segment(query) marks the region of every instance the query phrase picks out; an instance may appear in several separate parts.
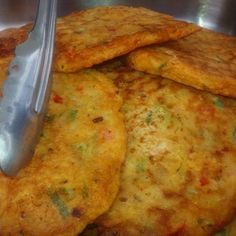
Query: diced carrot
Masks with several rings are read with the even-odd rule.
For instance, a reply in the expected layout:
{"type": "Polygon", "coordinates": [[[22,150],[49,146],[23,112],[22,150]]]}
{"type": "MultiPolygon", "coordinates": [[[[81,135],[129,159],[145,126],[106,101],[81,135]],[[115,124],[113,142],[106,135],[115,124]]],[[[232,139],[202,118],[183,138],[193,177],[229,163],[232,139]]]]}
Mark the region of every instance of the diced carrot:
{"type": "Polygon", "coordinates": [[[208,184],[209,183],[208,179],[204,176],[201,176],[200,181],[199,179],[201,186],[204,186],[208,184]]]}
{"type": "Polygon", "coordinates": [[[55,94],[53,97],[53,101],[56,103],[62,104],[63,102],[63,98],[58,95],[55,94]]]}

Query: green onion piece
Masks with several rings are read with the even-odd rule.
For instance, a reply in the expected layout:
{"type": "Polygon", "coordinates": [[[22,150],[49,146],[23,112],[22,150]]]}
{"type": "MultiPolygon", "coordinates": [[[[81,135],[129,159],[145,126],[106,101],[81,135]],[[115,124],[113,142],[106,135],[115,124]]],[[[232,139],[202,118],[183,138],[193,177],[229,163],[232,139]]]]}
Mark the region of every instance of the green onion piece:
{"type": "Polygon", "coordinates": [[[70,213],[67,207],[64,202],[56,192],[52,192],[54,193],[49,193],[49,196],[52,202],[57,208],[59,212],[63,219],[67,218],[70,214],[70,213]]]}
{"type": "Polygon", "coordinates": [[[163,62],[165,63],[161,63],[158,68],[158,70],[162,70],[167,64],[167,62],[163,62]]]}
{"type": "Polygon", "coordinates": [[[75,120],[77,116],[78,110],[71,110],[70,112],[69,110],[68,117],[69,121],[74,121],[75,120]]]}
{"type": "Polygon", "coordinates": [[[213,104],[218,108],[222,108],[220,109],[224,108],[224,104],[222,100],[218,97],[216,97],[213,102],[213,104]]]}
{"type": "Polygon", "coordinates": [[[189,186],[189,188],[188,186],[186,192],[189,197],[193,197],[193,196],[197,195],[198,192],[196,190],[193,186],[189,186]]]}
{"type": "Polygon", "coordinates": [[[142,157],[141,157],[137,159],[136,168],[136,172],[139,173],[144,173],[146,168],[145,165],[145,159],[142,157]]]}
{"type": "Polygon", "coordinates": [[[88,144],[84,143],[75,143],[77,144],[73,144],[73,147],[77,150],[81,152],[83,152],[87,150],[88,146],[88,144]]]}
{"type": "Polygon", "coordinates": [[[145,119],[146,124],[148,124],[149,125],[152,121],[153,112],[151,111],[149,111],[145,119]]]}

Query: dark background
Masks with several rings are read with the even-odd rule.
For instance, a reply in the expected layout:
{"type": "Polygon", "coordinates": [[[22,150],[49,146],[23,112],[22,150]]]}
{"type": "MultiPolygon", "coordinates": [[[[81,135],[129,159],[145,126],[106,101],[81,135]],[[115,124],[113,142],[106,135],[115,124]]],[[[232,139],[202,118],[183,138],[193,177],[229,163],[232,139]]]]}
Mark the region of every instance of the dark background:
{"type": "MultiPolygon", "coordinates": [[[[162,12],[170,14],[178,18],[196,23],[204,27],[236,36],[236,0],[152,0],[132,0],[128,1],[120,0],[73,0],[58,0],[58,15],[61,16],[69,13],[73,11],[90,7],[101,5],[123,5],[142,6],[162,12]]],[[[0,0],[0,30],[9,27],[19,26],[34,19],[37,5],[37,0],[0,0]]]]}

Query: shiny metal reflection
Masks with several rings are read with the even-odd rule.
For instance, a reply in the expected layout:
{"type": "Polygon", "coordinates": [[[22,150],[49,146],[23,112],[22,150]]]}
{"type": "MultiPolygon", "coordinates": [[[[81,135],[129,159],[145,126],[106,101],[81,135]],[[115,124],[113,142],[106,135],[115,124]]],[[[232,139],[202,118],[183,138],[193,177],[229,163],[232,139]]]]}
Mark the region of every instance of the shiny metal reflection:
{"type": "Polygon", "coordinates": [[[43,118],[45,114],[50,92],[51,84],[51,80],[49,76],[51,68],[53,52],[55,29],[57,0],[39,0],[39,6],[38,13],[35,24],[27,40],[16,48],[16,55],[10,66],[8,78],[4,81],[2,90],[3,96],[0,101],[0,167],[3,172],[8,175],[14,175],[31,160],[42,128],[43,118]]]}
{"type": "MultiPolygon", "coordinates": [[[[204,27],[228,34],[236,35],[236,0],[89,0],[91,1],[83,0],[58,0],[58,15],[61,16],[69,13],[73,11],[96,6],[101,5],[116,5],[120,4],[134,6],[142,6],[172,15],[180,19],[182,19],[199,24],[204,27]]],[[[8,27],[17,26],[33,20],[37,0],[0,0],[0,30],[8,27]]]]}

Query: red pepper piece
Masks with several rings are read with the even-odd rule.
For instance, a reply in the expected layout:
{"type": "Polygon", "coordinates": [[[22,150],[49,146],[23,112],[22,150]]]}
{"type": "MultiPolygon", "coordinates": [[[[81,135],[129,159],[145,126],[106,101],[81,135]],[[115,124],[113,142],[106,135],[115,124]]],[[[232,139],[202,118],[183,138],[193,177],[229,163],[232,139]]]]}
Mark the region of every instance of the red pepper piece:
{"type": "Polygon", "coordinates": [[[200,182],[201,186],[204,186],[208,184],[209,183],[208,179],[204,176],[203,175],[200,179],[200,182]]]}
{"type": "Polygon", "coordinates": [[[62,104],[63,102],[63,98],[58,95],[55,94],[53,97],[53,101],[56,103],[62,104]]]}

